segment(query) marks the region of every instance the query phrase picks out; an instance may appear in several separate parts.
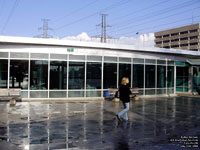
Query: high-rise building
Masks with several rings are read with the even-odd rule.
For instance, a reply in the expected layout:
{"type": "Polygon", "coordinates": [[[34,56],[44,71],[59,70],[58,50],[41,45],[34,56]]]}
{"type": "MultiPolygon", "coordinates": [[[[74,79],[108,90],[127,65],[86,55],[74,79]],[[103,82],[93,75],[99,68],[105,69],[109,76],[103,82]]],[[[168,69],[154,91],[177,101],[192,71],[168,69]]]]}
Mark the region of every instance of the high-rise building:
{"type": "Polygon", "coordinates": [[[156,47],[174,49],[179,49],[196,51],[200,51],[200,23],[196,23],[198,24],[194,24],[186,26],[182,26],[182,27],[165,30],[163,31],[155,32],[155,45],[156,47]]]}

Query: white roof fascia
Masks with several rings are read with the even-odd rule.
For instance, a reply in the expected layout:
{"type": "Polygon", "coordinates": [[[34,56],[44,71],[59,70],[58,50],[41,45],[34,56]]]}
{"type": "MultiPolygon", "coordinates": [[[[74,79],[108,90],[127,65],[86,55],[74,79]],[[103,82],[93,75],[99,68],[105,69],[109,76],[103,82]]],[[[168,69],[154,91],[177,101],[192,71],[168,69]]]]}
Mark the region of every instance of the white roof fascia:
{"type": "Polygon", "coordinates": [[[5,36],[0,36],[0,43],[9,43],[26,44],[39,45],[58,46],[80,47],[90,48],[94,48],[99,49],[99,48],[104,49],[118,50],[137,51],[142,52],[140,51],[146,52],[161,53],[176,54],[181,55],[185,55],[200,56],[200,52],[196,51],[183,50],[177,49],[169,49],[153,47],[143,48],[141,47],[138,48],[133,45],[117,44],[104,43],[92,42],[78,41],[68,40],[50,39],[37,38],[23,37],[5,36]]]}

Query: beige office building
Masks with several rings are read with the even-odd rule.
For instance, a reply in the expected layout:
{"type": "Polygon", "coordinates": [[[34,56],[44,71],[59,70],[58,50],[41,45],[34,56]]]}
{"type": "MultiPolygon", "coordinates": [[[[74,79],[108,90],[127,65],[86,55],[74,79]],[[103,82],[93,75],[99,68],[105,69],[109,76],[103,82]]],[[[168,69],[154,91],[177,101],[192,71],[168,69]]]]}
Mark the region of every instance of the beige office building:
{"type": "Polygon", "coordinates": [[[194,24],[177,28],[156,32],[155,33],[155,45],[156,47],[174,49],[180,49],[196,51],[200,51],[200,23],[196,24],[194,24]]]}

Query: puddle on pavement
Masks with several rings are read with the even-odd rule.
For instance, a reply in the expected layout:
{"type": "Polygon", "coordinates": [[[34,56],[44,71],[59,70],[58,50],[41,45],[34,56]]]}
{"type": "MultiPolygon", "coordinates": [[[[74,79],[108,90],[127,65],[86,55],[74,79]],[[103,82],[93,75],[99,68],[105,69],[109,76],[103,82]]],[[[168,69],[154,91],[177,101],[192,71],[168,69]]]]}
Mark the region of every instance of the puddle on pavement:
{"type": "Polygon", "coordinates": [[[130,121],[118,122],[114,115],[122,109],[121,104],[115,104],[109,101],[82,102],[74,103],[17,103],[16,107],[12,108],[7,105],[6,106],[0,103],[0,109],[3,109],[0,119],[0,144],[5,140],[4,146],[12,144],[21,149],[35,150],[42,149],[65,149],[69,148],[80,149],[119,149],[122,147],[129,149],[151,147],[156,150],[161,149],[164,144],[171,150],[179,148],[180,144],[168,142],[170,138],[180,138],[180,136],[192,134],[195,135],[199,135],[200,116],[199,111],[194,108],[192,111],[187,107],[188,103],[190,108],[194,105],[200,105],[200,102],[193,100],[190,102],[184,99],[184,103],[180,103],[181,99],[172,98],[165,100],[149,100],[130,103],[129,120],[130,121]],[[195,121],[194,118],[198,118],[195,121]]]}

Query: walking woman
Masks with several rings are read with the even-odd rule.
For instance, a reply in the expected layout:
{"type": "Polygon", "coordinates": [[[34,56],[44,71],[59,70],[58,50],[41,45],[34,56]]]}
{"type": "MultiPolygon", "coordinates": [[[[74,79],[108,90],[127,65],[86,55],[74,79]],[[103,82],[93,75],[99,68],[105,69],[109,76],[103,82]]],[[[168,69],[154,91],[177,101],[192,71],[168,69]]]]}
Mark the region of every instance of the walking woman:
{"type": "Polygon", "coordinates": [[[120,88],[119,86],[119,91],[120,99],[123,103],[124,107],[124,109],[116,115],[117,118],[120,122],[121,120],[121,116],[123,116],[123,120],[128,121],[128,117],[127,113],[129,109],[130,98],[129,96],[131,93],[130,89],[128,85],[129,83],[129,79],[127,77],[123,77],[121,83],[120,88]]]}

